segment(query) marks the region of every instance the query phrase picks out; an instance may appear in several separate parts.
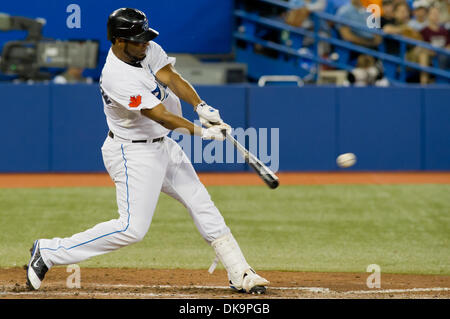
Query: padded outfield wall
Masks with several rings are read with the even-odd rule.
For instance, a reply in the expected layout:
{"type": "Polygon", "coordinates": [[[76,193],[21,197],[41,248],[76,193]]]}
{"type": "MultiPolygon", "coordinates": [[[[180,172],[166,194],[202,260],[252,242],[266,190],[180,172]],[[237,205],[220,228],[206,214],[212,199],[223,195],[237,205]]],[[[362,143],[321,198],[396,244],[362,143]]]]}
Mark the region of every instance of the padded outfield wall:
{"type": "MultiPolygon", "coordinates": [[[[275,168],[281,171],[330,171],[339,170],[334,161],[339,153],[352,152],[358,156],[358,164],[347,170],[368,171],[385,171],[450,170],[450,89],[446,87],[359,88],[270,86],[262,88],[251,85],[232,85],[228,86],[196,86],[199,93],[209,104],[219,108],[223,118],[235,128],[255,128],[257,132],[267,132],[268,149],[261,150],[261,156],[277,161],[275,168]]],[[[107,133],[107,128],[98,85],[0,84],[2,118],[0,132],[3,141],[0,159],[0,172],[105,172],[100,149],[107,133]]],[[[232,164],[226,157],[229,146],[227,142],[223,148],[222,163],[208,163],[192,150],[189,155],[198,171],[245,171],[249,168],[244,163],[235,163],[242,158],[235,157],[232,164]]],[[[190,138],[191,145],[209,151],[213,142],[190,138]]],[[[198,119],[189,105],[183,104],[184,115],[191,120],[198,119]]],[[[181,136],[177,136],[177,141],[184,143],[189,140],[181,136]]]]}

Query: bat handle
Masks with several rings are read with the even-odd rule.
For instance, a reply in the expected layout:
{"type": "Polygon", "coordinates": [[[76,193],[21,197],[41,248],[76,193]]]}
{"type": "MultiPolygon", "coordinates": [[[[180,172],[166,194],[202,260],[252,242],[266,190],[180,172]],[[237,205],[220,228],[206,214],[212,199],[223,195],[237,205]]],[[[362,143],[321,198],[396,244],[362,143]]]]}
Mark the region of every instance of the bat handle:
{"type": "Polygon", "coordinates": [[[222,129],[224,130],[221,130],[222,134],[226,137],[227,137],[227,133],[226,129],[222,129]]]}
{"type": "MultiPolygon", "coordinates": [[[[215,125],[219,125],[222,123],[218,122],[213,122],[209,121],[209,125],[210,124],[214,126],[215,125]]],[[[221,130],[222,134],[226,137],[227,137],[227,134],[226,129],[222,129],[224,130],[221,130]]]]}

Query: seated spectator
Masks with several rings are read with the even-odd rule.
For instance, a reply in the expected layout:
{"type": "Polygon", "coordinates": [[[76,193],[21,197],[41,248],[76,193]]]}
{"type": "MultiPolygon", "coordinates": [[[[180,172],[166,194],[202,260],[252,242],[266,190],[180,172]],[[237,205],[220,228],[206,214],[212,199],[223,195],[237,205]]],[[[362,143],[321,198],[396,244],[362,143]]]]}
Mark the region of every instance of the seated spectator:
{"type": "MultiPolygon", "coordinates": [[[[301,27],[307,29],[314,29],[314,24],[309,15],[313,12],[323,12],[327,6],[327,0],[287,0],[290,4],[294,6],[294,9],[288,11],[283,15],[285,23],[295,27],[301,27]]],[[[323,56],[329,53],[330,47],[328,43],[324,42],[318,42],[319,54],[323,56]]],[[[319,27],[320,31],[320,35],[325,36],[329,36],[330,30],[328,24],[322,21],[319,27]]],[[[307,47],[313,44],[315,40],[311,38],[307,37],[303,40],[302,46],[307,47]]],[[[287,32],[282,32],[282,38],[289,38],[289,32],[285,31],[287,32]]]]}
{"type": "Polygon", "coordinates": [[[439,9],[440,15],[440,24],[442,24],[448,31],[450,28],[450,2],[447,0],[431,0],[431,5],[436,7],[439,9]]]}
{"type": "MultiPolygon", "coordinates": [[[[369,47],[376,47],[380,44],[382,40],[381,36],[359,29],[354,28],[344,25],[340,25],[338,28],[341,37],[345,40],[358,45],[369,47]]],[[[367,19],[371,13],[366,11],[359,0],[351,0],[351,2],[341,7],[337,12],[337,17],[344,19],[346,21],[355,23],[361,25],[365,29],[369,30],[367,23],[367,19]]]]}
{"type": "Polygon", "coordinates": [[[93,82],[92,78],[88,77],[86,78],[82,76],[82,74],[84,70],[83,68],[73,67],[69,67],[65,72],[55,77],[53,81],[56,84],[63,84],[84,83],[91,83],[93,82]]]}
{"type": "MultiPolygon", "coordinates": [[[[388,24],[383,27],[383,32],[390,34],[397,35],[418,40],[422,40],[421,34],[408,25],[410,18],[410,13],[408,4],[405,2],[398,2],[394,7],[394,14],[395,20],[394,24],[388,24]]],[[[411,62],[418,63],[422,65],[427,65],[429,62],[429,57],[428,50],[424,49],[424,48],[408,44],[406,47],[405,59],[411,62]]],[[[397,55],[400,53],[400,47],[397,40],[388,39],[385,41],[386,47],[386,53],[397,55]]],[[[420,83],[424,84],[428,83],[427,77],[425,72],[420,72],[420,83]]]]}
{"type": "MultiPolygon", "coordinates": [[[[422,40],[422,37],[420,33],[409,26],[410,17],[410,13],[408,5],[404,2],[399,2],[394,5],[394,23],[387,24],[383,27],[383,31],[388,34],[392,34],[399,35],[417,40],[422,40]]],[[[388,45],[386,49],[387,53],[394,54],[399,54],[399,47],[396,42],[394,46],[388,45]]]]}
{"type": "Polygon", "coordinates": [[[382,68],[377,64],[372,56],[362,54],[358,57],[356,66],[353,70],[347,73],[347,80],[349,84],[357,86],[378,85],[383,86],[388,84],[386,79],[383,78],[382,68]]]}
{"type": "Polygon", "coordinates": [[[428,12],[429,4],[428,0],[417,0],[412,3],[413,9],[413,17],[414,18],[409,21],[408,25],[417,31],[421,31],[427,24],[427,16],[428,12]]]}
{"type": "Polygon", "coordinates": [[[324,11],[327,5],[327,0],[286,0],[296,8],[291,10],[286,13],[285,20],[286,23],[292,26],[299,27],[308,28],[312,28],[313,24],[309,16],[311,12],[320,12],[324,11]]]}
{"type": "Polygon", "coordinates": [[[424,41],[428,42],[432,45],[436,47],[443,48],[450,48],[450,32],[444,28],[444,27],[440,22],[440,11],[438,7],[430,7],[428,15],[428,24],[421,32],[424,41]]]}
{"type": "Polygon", "coordinates": [[[349,2],[349,0],[328,0],[327,2],[327,6],[325,10],[325,12],[333,15],[338,11],[338,9],[349,2]]]}
{"type": "Polygon", "coordinates": [[[411,7],[409,3],[413,1],[411,0],[393,0],[394,4],[394,6],[400,3],[404,3],[408,5],[409,9],[411,7]]]}
{"type": "Polygon", "coordinates": [[[382,28],[386,25],[395,23],[394,12],[394,4],[393,0],[383,0],[382,5],[382,12],[380,21],[381,27],[382,28]]]}
{"type": "MultiPolygon", "coordinates": [[[[433,46],[444,49],[450,49],[450,33],[440,22],[440,8],[434,6],[429,9],[428,16],[428,26],[421,30],[421,34],[424,41],[429,42],[433,46]]],[[[439,67],[445,70],[450,68],[450,61],[449,57],[442,54],[438,56],[439,67]]],[[[430,57],[437,55],[434,51],[427,51],[430,57]]],[[[425,77],[425,82],[429,81],[429,77],[427,73],[425,77]]],[[[427,60],[425,65],[428,66],[427,60]]]]}

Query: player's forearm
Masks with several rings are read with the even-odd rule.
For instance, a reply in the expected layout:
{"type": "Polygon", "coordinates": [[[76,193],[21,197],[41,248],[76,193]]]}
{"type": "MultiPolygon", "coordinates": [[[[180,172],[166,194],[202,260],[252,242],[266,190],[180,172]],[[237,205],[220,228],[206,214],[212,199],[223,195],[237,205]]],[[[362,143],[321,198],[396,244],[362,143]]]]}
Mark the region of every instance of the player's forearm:
{"type": "Polygon", "coordinates": [[[190,121],[173,113],[166,111],[156,114],[150,109],[144,109],[140,111],[143,115],[153,120],[169,130],[173,130],[180,129],[187,131],[191,135],[196,135],[200,136],[202,128],[196,125],[190,121]]]}
{"type": "Polygon", "coordinates": [[[190,104],[195,107],[202,101],[193,86],[180,75],[176,74],[172,76],[171,81],[168,86],[179,98],[190,104]]]}
{"type": "Polygon", "coordinates": [[[174,114],[170,114],[165,120],[162,125],[166,128],[170,130],[183,129],[181,130],[188,131],[190,135],[196,135],[201,136],[201,128],[188,120],[182,117],[180,117],[174,114]]]}

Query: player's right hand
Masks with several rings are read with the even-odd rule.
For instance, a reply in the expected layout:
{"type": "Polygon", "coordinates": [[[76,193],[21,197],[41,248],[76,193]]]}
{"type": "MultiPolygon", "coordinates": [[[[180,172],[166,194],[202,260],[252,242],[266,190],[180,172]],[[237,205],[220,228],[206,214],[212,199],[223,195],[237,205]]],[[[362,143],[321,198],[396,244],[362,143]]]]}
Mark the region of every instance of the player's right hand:
{"type": "Polygon", "coordinates": [[[199,116],[200,121],[202,125],[208,128],[213,125],[220,124],[224,123],[223,122],[221,118],[218,110],[210,106],[204,102],[202,101],[201,103],[197,105],[195,110],[199,116]]]}
{"type": "Polygon", "coordinates": [[[202,134],[201,136],[203,140],[216,140],[223,141],[226,137],[223,132],[224,130],[226,134],[230,134],[231,132],[231,128],[228,124],[224,123],[218,125],[214,125],[208,128],[202,128],[202,134]]]}

